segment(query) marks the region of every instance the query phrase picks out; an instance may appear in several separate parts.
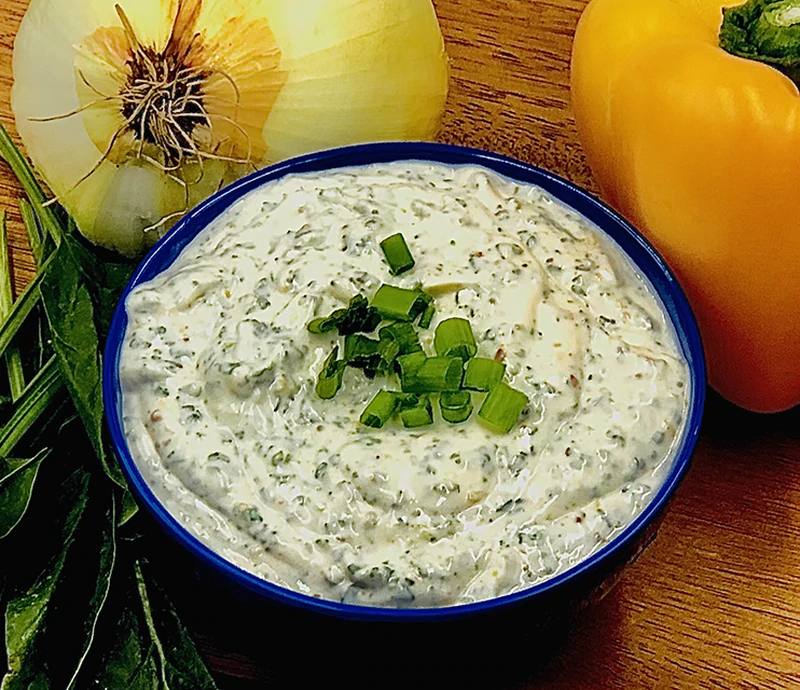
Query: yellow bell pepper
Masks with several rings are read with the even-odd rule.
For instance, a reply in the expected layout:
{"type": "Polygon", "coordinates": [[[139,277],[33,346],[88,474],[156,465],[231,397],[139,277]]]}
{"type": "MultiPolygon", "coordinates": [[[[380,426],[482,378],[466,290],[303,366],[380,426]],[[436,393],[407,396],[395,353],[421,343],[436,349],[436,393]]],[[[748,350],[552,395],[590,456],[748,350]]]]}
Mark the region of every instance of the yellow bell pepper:
{"type": "Polygon", "coordinates": [[[576,31],[572,60],[572,97],[579,135],[604,198],[644,232],[671,265],[688,296],[699,322],[707,357],[710,383],[722,396],[747,409],[766,412],[788,409],[800,403],[800,110],[798,88],[788,75],[797,77],[800,64],[800,0],[751,0],[744,5],[716,0],[593,0],[586,8],[576,31]]]}

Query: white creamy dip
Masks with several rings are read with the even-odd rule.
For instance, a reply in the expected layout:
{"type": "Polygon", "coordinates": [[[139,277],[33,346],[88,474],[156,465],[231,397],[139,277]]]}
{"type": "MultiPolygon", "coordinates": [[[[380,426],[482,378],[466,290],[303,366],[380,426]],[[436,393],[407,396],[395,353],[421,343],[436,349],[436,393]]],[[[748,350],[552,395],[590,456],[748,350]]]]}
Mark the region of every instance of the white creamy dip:
{"type": "MultiPolygon", "coordinates": [[[[584,219],[537,188],[509,182],[481,168],[405,162],[286,177],[248,194],[199,234],[168,270],[132,291],[127,300],[128,325],[121,358],[124,430],[134,459],[156,496],[187,531],[231,562],[270,581],[316,597],[379,606],[444,606],[486,599],[528,587],[573,566],[604,545],[640,513],[664,478],[683,427],[689,390],[688,369],[659,303],[617,248],[584,219]],[[381,387],[399,389],[395,382],[347,368],[341,392],[329,401],[315,394],[315,380],[338,335],[310,335],[306,323],[345,305],[358,292],[369,299],[382,283],[423,288],[435,296],[436,316],[430,329],[419,333],[429,354],[436,323],[456,315],[470,320],[481,357],[505,356],[507,383],[527,394],[530,403],[508,435],[490,431],[473,415],[466,423],[450,424],[438,417],[432,426],[408,430],[394,420],[379,430],[358,423],[363,408],[381,387]],[[403,232],[417,266],[399,278],[392,277],[378,242],[392,233],[403,232]]],[[[476,411],[485,394],[474,394],[476,411]]]]}

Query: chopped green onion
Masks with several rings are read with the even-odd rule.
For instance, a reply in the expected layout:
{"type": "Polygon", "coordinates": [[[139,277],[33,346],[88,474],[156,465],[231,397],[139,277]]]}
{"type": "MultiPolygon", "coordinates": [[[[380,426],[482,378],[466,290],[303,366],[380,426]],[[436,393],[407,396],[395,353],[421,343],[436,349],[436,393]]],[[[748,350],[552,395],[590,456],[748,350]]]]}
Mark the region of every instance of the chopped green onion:
{"type": "Polygon", "coordinates": [[[345,337],[343,358],[347,364],[349,364],[360,357],[364,357],[378,353],[379,341],[360,334],[350,334],[345,337]]]}
{"type": "Polygon", "coordinates": [[[308,323],[307,328],[308,331],[313,334],[323,334],[335,330],[337,326],[336,318],[328,317],[323,317],[315,319],[308,323]]]}
{"type": "Polygon", "coordinates": [[[337,330],[339,325],[339,324],[345,316],[348,310],[345,308],[341,308],[335,310],[331,313],[329,318],[333,319],[336,324],[337,330]]]}
{"type": "Polygon", "coordinates": [[[397,233],[380,241],[380,245],[389,264],[392,275],[397,276],[411,269],[415,264],[414,260],[409,250],[405,240],[401,233],[397,233]]]}
{"type": "Polygon", "coordinates": [[[441,321],[437,326],[434,338],[434,346],[437,354],[441,357],[449,357],[454,356],[466,361],[476,354],[477,348],[470,323],[466,319],[454,317],[441,321]]]}
{"type": "Polygon", "coordinates": [[[373,398],[361,414],[360,418],[360,422],[365,425],[375,428],[382,428],[385,424],[393,415],[399,403],[399,397],[394,393],[381,389],[373,398]]]}
{"type": "Polygon", "coordinates": [[[401,378],[401,382],[404,380],[411,380],[413,376],[423,363],[428,359],[423,351],[415,352],[398,356],[395,361],[395,370],[401,378]]]}
{"type": "Polygon", "coordinates": [[[372,379],[377,375],[388,375],[392,373],[395,360],[399,352],[399,348],[396,342],[383,340],[378,342],[378,346],[377,351],[373,354],[360,358],[350,365],[362,369],[367,378],[372,379]]]}
{"type": "Polygon", "coordinates": [[[337,359],[339,349],[337,344],[324,363],[317,380],[315,389],[318,396],[323,399],[330,399],[334,397],[342,385],[343,374],[345,366],[345,362],[337,359]]]}
{"type": "Polygon", "coordinates": [[[405,428],[415,428],[429,425],[433,423],[433,414],[430,399],[426,396],[421,396],[416,405],[411,406],[401,407],[399,414],[405,428]]]}
{"type": "Polygon", "coordinates": [[[371,332],[375,330],[382,320],[380,315],[374,307],[370,306],[366,298],[361,295],[356,295],[350,301],[347,309],[337,309],[328,316],[315,319],[308,323],[307,330],[314,334],[323,334],[336,329],[340,335],[349,335],[360,332],[371,332]]]}
{"type": "Polygon", "coordinates": [[[395,360],[400,353],[400,346],[396,341],[383,339],[379,341],[378,352],[382,358],[381,366],[387,373],[392,370],[395,360]]]}
{"type": "Polygon", "coordinates": [[[398,398],[398,411],[410,407],[417,406],[423,396],[417,394],[401,392],[392,392],[398,398]]]}
{"type": "Polygon", "coordinates": [[[400,354],[405,354],[422,351],[417,332],[413,325],[407,322],[396,322],[380,328],[379,335],[380,339],[394,341],[399,345],[400,350],[400,354]]]}
{"type": "Polygon", "coordinates": [[[366,377],[371,380],[375,378],[379,373],[382,374],[388,373],[385,368],[382,358],[377,354],[372,356],[357,368],[361,368],[366,377]]]}
{"type": "Polygon", "coordinates": [[[383,284],[378,290],[372,300],[372,306],[385,320],[412,321],[424,311],[433,298],[419,290],[412,290],[383,284]]]}
{"type": "Polygon", "coordinates": [[[502,380],[506,369],[506,364],[489,358],[478,357],[474,357],[466,363],[463,385],[464,388],[479,391],[489,391],[502,380]]]}
{"type": "Polygon", "coordinates": [[[361,369],[367,378],[372,379],[378,374],[387,375],[392,372],[395,360],[399,351],[397,344],[391,341],[374,341],[367,339],[361,342],[366,346],[362,348],[351,346],[348,353],[348,342],[345,343],[345,360],[348,366],[361,369]]]}
{"type": "Polygon", "coordinates": [[[350,367],[362,369],[365,375],[370,379],[374,378],[382,364],[383,359],[380,350],[380,343],[379,341],[360,334],[351,334],[345,337],[344,355],[343,358],[345,363],[350,367]]]}
{"type": "Polygon", "coordinates": [[[374,307],[370,306],[366,298],[358,294],[351,299],[347,308],[344,314],[337,324],[339,335],[347,335],[359,332],[371,332],[375,330],[380,323],[381,319],[377,311],[374,307]]]}
{"type": "Polygon", "coordinates": [[[434,316],[435,312],[435,307],[432,301],[428,305],[425,310],[420,317],[418,324],[420,328],[425,329],[429,328],[434,316]]]}
{"type": "Polygon", "coordinates": [[[459,390],[463,373],[463,362],[457,357],[433,357],[425,360],[418,369],[409,376],[401,376],[401,387],[404,392],[424,393],[459,390]]]}
{"type": "Polygon", "coordinates": [[[528,399],[525,394],[511,387],[504,382],[500,382],[489,392],[478,413],[479,417],[491,427],[504,433],[509,432],[528,403],[528,399]]]}
{"type": "Polygon", "coordinates": [[[439,399],[440,409],[443,419],[450,423],[459,423],[467,420],[473,411],[473,407],[470,392],[462,390],[451,392],[441,392],[439,399]]]}

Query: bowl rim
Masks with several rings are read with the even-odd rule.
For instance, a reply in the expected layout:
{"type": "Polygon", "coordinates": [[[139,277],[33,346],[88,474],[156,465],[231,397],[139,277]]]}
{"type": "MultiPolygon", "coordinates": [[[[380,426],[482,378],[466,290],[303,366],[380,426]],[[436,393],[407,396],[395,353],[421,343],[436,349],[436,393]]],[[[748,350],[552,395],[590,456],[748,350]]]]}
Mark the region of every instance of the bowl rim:
{"type": "Polygon", "coordinates": [[[189,212],[151,248],[128,282],[113,315],[104,352],[103,395],[110,436],[124,474],[137,498],[167,533],[203,563],[221,572],[228,580],[256,594],[316,612],[352,620],[399,621],[448,620],[533,601],[597,569],[633,548],[666,506],[688,471],[700,430],[706,391],[705,359],[697,323],[678,280],[651,244],[626,220],[587,191],[553,173],[503,155],[473,148],[428,142],[380,142],[329,149],[289,159],[247,175],[213,195],[189,212]],[[650,285],[669,318],[689,369],[691,384],[682,440],[663,483],[636,519],[607,544],[564,572],[525,589],[486,600],[444,607],[424,608],[391,608],[345,603],[318,598],[282,587],[232,564],[185,530],[157,499],[140,473],[126,443],[122,423],[119,361],[127,323],[125,304],[129,291],[168,268],[195,236],[224,211],[250,191],[289,174],[314,172],[398,161],[422,161],[454,166],[478,165],[520,183],[537,185],[590,221],[621,250],[650,285]]]}

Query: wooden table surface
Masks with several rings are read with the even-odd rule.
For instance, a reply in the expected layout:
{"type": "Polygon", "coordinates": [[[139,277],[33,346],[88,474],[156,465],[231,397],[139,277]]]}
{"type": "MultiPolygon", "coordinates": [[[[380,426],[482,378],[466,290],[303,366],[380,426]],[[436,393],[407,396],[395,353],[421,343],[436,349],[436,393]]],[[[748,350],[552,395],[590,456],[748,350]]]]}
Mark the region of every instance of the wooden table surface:
{"type": "MultiPolygon", "coordinates": [[[[583,616],[566,641],[531,679],[515,682],[512,687],[570,690],[610,688],[800,688],[800,408],[779,415],[761,416],[740,412],[711,394],[693,467],[667,514],[656,539],[610,593],[583,616]]],[[[452,66],[451,92],[440,139],[444,141],[495,150],[547,168],[589,189],[596,189],[577,138],[569,97],[569,58],[573,31],[587,0],[436,0],[452,66]]],[[[270,662],[231,647],[224,636],[202,635],[199,643],[222,688],[264,687],[264,666],[270,662]]],[[[0,15],[0,117],[6,126],[12,125],[9,101],[13,37],[28,0],[3,0],[0,15]]],[[[30,275],[31,265],[15,208],[19,192],[6,169],[0,170],[0,206],[10,211],[16,286],[22,286],[30,275]]]]}

